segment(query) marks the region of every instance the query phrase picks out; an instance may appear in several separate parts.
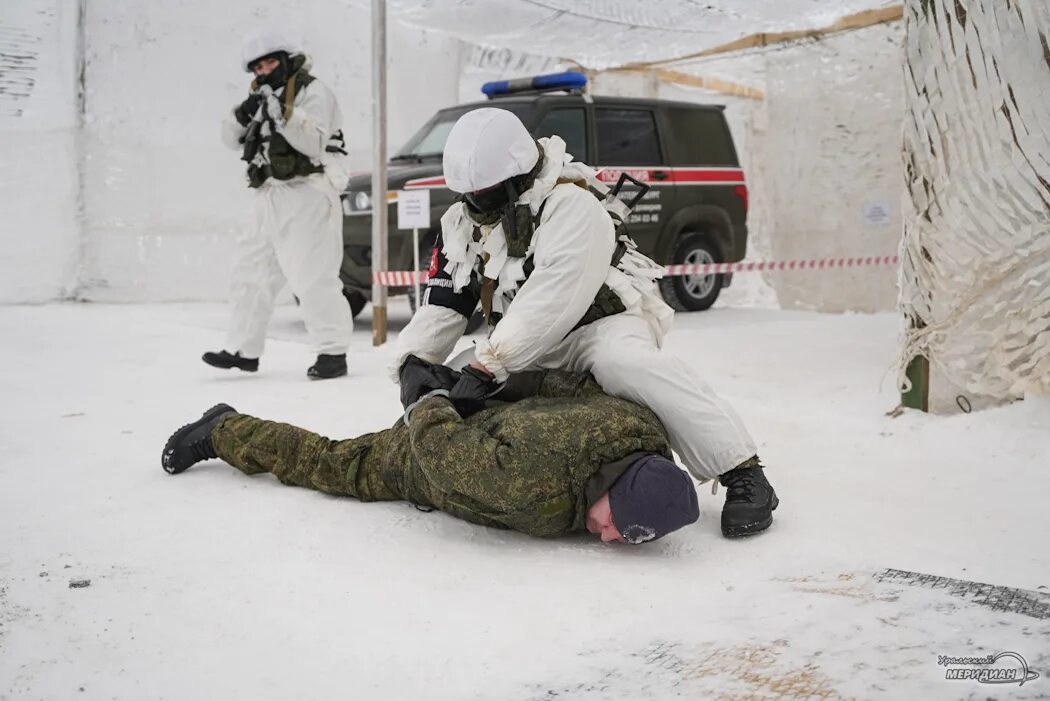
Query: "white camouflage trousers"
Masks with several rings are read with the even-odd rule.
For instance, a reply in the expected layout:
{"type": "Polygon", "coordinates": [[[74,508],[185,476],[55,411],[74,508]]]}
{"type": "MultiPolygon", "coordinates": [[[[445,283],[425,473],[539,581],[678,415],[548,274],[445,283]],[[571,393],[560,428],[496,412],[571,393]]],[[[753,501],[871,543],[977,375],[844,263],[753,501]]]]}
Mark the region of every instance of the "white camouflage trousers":
{"type": "MultiPolygon", "coordinates": [[[[569,335],[564,342],[538,361],[538,367],[591,373],[606,393],[649,407],[667,428],[672,448],[693,477],[700,481],[713,479],[739,465],[757,453],[756,445],[736,411],[677,356],[658,347],[650,324],[639,314],[627,312],[600,319],[569,335]]],[[[473,349],[469,349],[448,364],[458,368],[473,359],[473,349]]]]}
{"type": "Polygon", "coordinates": [[[255,194],[256,229],[237,240],[237,258],[232,272],[231,291],[232,313],[225,348],[249,358],[257,358],[263,353],[267,326],[273,311],[275,298],[287,282],[298,301],[314,353],[342,354],[347,351],[352,330],[352,317],[339,276],[343,252],[341,224],[342,214],[337,194],[329,188],[322,188],[306,180],[297,180],[286,183],[267,184],[255,194]]]}

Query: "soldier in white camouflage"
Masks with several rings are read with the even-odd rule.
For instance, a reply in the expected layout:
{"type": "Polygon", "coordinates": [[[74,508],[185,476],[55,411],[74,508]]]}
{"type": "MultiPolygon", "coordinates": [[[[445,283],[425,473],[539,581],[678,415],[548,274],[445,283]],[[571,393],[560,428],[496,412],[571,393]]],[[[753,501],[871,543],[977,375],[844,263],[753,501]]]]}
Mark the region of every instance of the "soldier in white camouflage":
{"type": "Polygon", "coordinates": [[[695,368],[662,347],[674,313],[661,299],[655,282],[663,269],[641,253],[621,226],[628,206],[615,200],[592,168],[573,159],[558,135],[534,140],[518,117],[505,109],[481,108],[462,114],[450,131],[443,152],[443,173],[448,188],[462,196],[442,217],[423,303],[398,337],[394,369],[409,355],[463,369],[463,390],[485,392],[500,385],[512,374],[541,368],[591,373],[607,393],[647,406],[659,417],[682,464],[700,481],[717,479],[727,490],[720,526],[725,537],[749,536],[770,528],[779,500],[757,455],[757,446],[737,412],[699,376],[695,368]],[[479,304],[491,328],[488,338],[477,341],[465,356],[449,357],[479,304]]]}

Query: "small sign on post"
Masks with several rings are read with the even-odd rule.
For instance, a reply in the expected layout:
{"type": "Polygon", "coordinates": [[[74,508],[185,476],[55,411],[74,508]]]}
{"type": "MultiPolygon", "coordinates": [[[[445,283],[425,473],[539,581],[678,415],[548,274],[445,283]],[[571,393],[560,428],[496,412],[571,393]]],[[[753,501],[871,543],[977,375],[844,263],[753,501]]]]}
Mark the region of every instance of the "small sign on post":
{"type": "Polygon", "coordinates": [[[417,190],[402,190],[397,193],[397,213],[399,229],[407,229],[430,228],[430,192],[427,188],[417,190]]]}
{"type": "MultiPolygon", "coordinates": [[[[417,190],[403,190],[398,193],[397,200],[397,224],[399,229],[413,229],[414,273],[418,275],[420,263],[419,258],[419,228],[430,229],[430,192],[427,188],[417,190]]],[[[419,286],[417,282],[414,286],[415,301],[417,311],[420,306],[419,286]]]]}

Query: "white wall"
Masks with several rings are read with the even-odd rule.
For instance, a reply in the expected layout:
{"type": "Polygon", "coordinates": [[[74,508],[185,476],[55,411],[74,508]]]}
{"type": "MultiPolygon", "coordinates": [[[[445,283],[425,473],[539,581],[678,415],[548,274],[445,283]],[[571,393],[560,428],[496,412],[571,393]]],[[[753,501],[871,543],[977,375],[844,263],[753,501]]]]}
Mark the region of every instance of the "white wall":
{"type": "MultiPolygon", "coordinates": [[[[232,2],[127,3],[120,0],[86,0],[83,18],[72,0],[4,0],[0,27],[5,50],[0,59],[0,233],[0,302],[42,301],[72,295],[82,299],[123,301],[220,300],[226,297],[233,240],[251,221],[251,200],[237,153],[222,148],[217,126],[228,109],[245,96],[249,77],[239,69],[240,39],[249,27],[284,22],[303,37],[317,75],[331,86],[340,100],[353,168],[368,169],[371,158],[370,18],[367,5],[348,6],[337,0],[313,0],[274,8],[243,0],[232,2]],[[84,63],[84,128],[78,129],[78,93],[81,56],[84,63]],[[83,48],[78,42],[78,18],[83,20],[83,48]]],[[[395,149],[436,109],[457,101],[460,67],[459,41],[392,21],[388,23],[389,143],[395,149]]]]}
{"type": "Polygon", "coordinates": [[[78,11],[76,3],[60,0],[4,0],[0,10],[0,303],[42,301],[63,297],[71,292],[76,272],[78,229],[76,199],[79,179],[77,171],[76,106],[78,67],[76,47],[78,11]]]}
{"type": "MultiPolygon", "coordinates": [[[[765,114],[756,120],[752,140],[755,189],[762,195],[771,254],[776,260],[895,255],[900,242],[903,181],[901,158],[901,125],[903,110],[903,87],[901,77],[903,23],[898,22],[838,35],[767,55],[765,114]],[[878,204],[888,207],[890,215],[882,225],[865,223],[864,208],[878,204]]],[[[827,311],[875,311],[895,308],[897,269],[891,266],[838,270],[775,273],[767,275],[783,307],[827,311]]]]}
{"type": "Polygon", "coordinates": [[[476,44],[464,44],[462,67],[459,81],[458,102],[462,103],[475,102],[486,98],[480,89],[483,84],[490,81],[552,73],[567,70],[567,66],[557,59],[503,48],[476,44]]]}
{"type": "MultiPolygon", "coordinates": [[[[98,300],[225,299],[233,240],[239,231],[252,225],[251,202],[238,153],[224,149],[218,138],[219,122],[227,111],[246,96],[250,77],[239,68],[241,36],[251,27],[285,23],[301,36],[314,62],[313,73],[335,90],[343,112],[352,167],[369,168],[371,149],[370,17],[367,8],[330,0],[307,0],[294,6],[200,0],[171,3],[130,4],[121,0],[90,0],[87,21],[87,111],[85,181],[85,257],[80,296],[98,300]]],[[[436,108],[454,101],[458,88],[459,42],[389,22],[389,141],[396,148],[436,108]]]]}

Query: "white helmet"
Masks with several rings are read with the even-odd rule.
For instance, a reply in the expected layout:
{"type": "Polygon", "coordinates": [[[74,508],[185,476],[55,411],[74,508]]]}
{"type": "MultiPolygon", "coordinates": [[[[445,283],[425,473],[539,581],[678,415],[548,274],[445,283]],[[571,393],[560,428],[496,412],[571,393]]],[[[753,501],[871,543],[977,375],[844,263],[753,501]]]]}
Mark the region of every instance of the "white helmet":
{"type": "Polygon", "coordinates": [[[443,168],[446,184],[453,192],[466,193],[486,189],[515,176],[530,172],[538,161],[539,153],[536,142],[516,115],[506,110],[494,108],[480,108],[468,112],[459,118],[450,131],[443,153],[443,168]]]}
{"type": "Polygon", "coordinates": [[[247,36],[242,43],[242,63],[247,73],[252,73],[252,64],[262,57],[282,51],[292,55],[300,54],[302,52],[298,39],[285,30],[271,29],[262,29],[247,36]]]}

